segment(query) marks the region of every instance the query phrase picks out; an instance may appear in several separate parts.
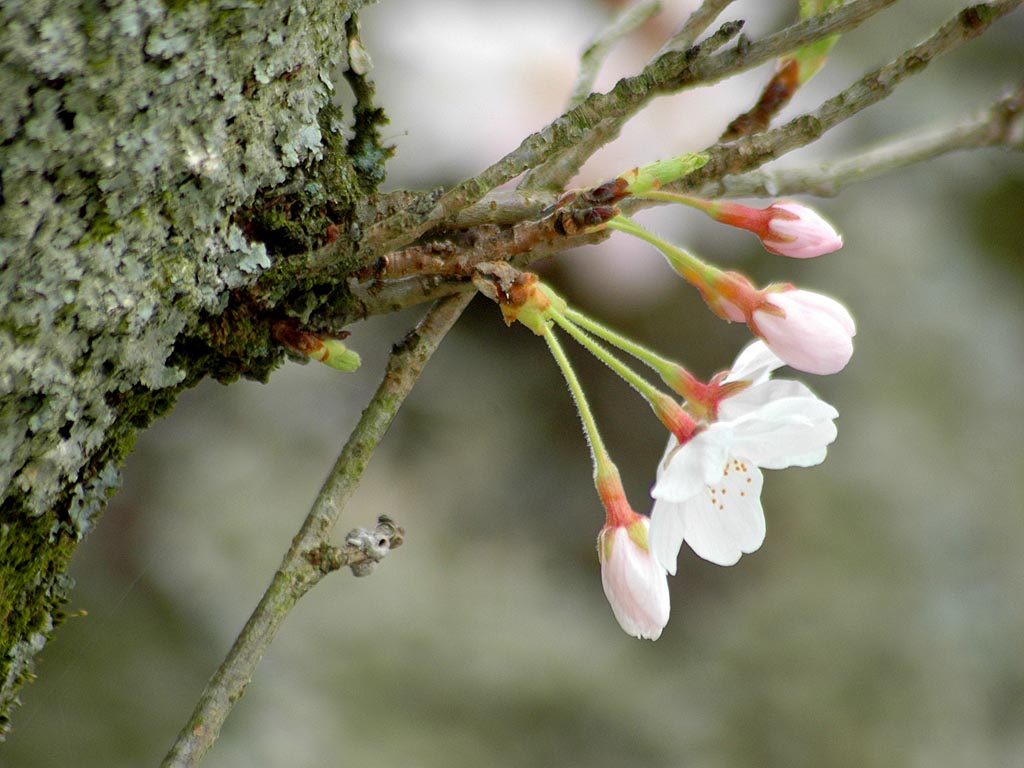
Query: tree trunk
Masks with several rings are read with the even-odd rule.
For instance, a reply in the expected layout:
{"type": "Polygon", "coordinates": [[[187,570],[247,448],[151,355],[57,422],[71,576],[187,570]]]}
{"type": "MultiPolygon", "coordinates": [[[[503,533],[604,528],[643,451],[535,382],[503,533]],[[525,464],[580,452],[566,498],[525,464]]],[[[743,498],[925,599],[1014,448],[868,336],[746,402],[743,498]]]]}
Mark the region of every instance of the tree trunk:
{"type": "Polygon", "coordinates": [[[376,123],[384,118],[372,107],[353,15],[360,0],[310,3],[276,0],[255,3],[136,0],[114,3],[9,1],[0,6],[0,134],[0,489],[0,735],[5,729],[21,683],[31,677],[35,658],[60,622],[70,583],[65,573],[70,556],[119,484],[118,468],[140,430],[171,407],[179,391],[210,375],[227,382],[242,375],[264,379],[282,358],[271,328],[286,317],[306,317],[325,302],[345,303],[345,283],[309,285],[290,278],[287,258],[356,232],[357,209],[372,191],[388,153],[377,144],[376,123]],[[332,77],[343,70],[357,98],[348,118],[333,103],[332,77]],[[254,281],[272,265],[281,274],[272,292],[254,293],[254,281]]]}

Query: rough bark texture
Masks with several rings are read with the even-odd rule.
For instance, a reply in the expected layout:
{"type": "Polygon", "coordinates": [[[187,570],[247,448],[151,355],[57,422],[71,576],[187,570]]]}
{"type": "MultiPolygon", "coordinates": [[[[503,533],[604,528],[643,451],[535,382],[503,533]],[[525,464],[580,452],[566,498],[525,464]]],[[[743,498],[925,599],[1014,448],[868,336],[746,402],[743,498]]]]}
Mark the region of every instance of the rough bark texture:
{"type": "Polygon", "coordinates": [[[303,313],[332,292],[307,285],[261,303],[250,291],[257,274],[347,227],[354,205],[372,190],[386,152],[375,144],[377,112],[365,105],[366,83],[352,75],[358,106],[344,131],[341,110],[332,104],[334,76],[347,69],[357,1],[188,2],[149,0],[53,2],[8,0],[0,10],[0,259],[0,699],[0,735],[5,729],[21,683],[32,676],[34,660],[59,622],[69,586],[67,561],[119,483],[118,467],[140,429],[171,407],[178,392],[204,378],[266,377],[282,354],[269,333],[274,314],[303,313]]]}

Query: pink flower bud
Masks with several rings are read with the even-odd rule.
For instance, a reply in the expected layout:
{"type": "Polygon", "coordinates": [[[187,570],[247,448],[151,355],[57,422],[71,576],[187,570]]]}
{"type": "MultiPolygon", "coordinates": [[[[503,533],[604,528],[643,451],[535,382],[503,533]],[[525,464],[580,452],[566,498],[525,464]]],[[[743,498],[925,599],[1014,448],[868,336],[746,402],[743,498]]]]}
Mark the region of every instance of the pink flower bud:
{"type": "Polygon", "coordinates": [[[766,250],[776,254],[797,258],[810,258],[836,251],[843,246],[842,238],[827,221],[811,208],[792,201],[775,202],[765,210],[773,213],[767,224],[766,230],[759,235],[766,250]]]}
{"type": "Polygon", "coordinates": [[[800,289],[791,289],[777,292],[765,291],[761,306],[753,311],[749,322],[752,330],[768,344],[771,350],[791,367],[813,374],[831,374],[842,370],[851,358],[853,351],[852,338],[856,332],[854,320],[846,308],[836,300],[824,295],[800,289]]]}
{"type": "Polygon", "coordinates": [[[758,236],[766,250],[772,253],[797,258],[811,258],[838,250],[843,246],[842,238],[828,222],[812,209],[794,201],[775,202],[763,209],[754,208],[727,201],[704,203],[705,209],[717,221],[751,231],[758,236]]]}
{"type": "Polygon", "coordinates": [[[666,572],[650,552],[648,541],[649,519],[634,513],[633,521],[628,525],[606,524],[597,538],[603,588],[614,614],[623,630],[633,637],[657,640],[669,618],[670,602],[666,572]]]}

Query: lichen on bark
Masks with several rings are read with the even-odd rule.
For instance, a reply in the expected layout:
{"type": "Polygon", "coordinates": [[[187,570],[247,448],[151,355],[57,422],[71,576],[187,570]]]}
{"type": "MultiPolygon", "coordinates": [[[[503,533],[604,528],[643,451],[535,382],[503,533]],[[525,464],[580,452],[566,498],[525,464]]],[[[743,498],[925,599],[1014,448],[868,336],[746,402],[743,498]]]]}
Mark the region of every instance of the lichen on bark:
{"type": "Polygon", "coordinates": [[[139,430],[171,407],[178,392],[210,374],[227,381],[240,374],[264,378],[282,354],[242,295],[281,250],[245,225],[283,199],[282,207],[341,219],[377,179],[348,160],[340,112],[332,103],[334,80],[348,66],[347,24],[362,2],[183,2],[137,0],[109,3],[13,0],[0,6],[0,87],[6,100],[0,119],[0,735],[22,683],[31,676],[35,657],[60,621],[70,582],[64,574],[71,554],[118,485],[118,468],[139,430]]]}

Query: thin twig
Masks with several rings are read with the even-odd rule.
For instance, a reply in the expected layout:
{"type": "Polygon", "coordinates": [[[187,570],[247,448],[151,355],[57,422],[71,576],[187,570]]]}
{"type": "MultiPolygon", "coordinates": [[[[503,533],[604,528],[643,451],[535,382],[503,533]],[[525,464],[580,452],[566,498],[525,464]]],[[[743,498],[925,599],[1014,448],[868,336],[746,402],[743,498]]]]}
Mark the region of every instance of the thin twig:
{"type": "Polygon", "coordinates": [[[592,155],[603,146],[617,138],[626,117],[610,117],[596,123],[586,135],[526,174],[517,187],[525,191],[542,190],[562,190],[592,155]]]}
{"type": "Polygon", "coordinates": [[[623,79],[609,94],[592,96],[601,100],[594,108],[601,110],[602,120],[583,133],[562,152],[553,156],[524,176],[520,188],[547,188],[566,183],[594,152],[617,137],[624,124],[654,96],[678,92],[695,86],[717,81],[751,68],[820,38],[852,29],[897,0],[860,0],[795,24],[756,42],[751,42],[741,35],[738,44],[726,52],[710,56],[736,34],[736,28],[727,24],[694,49],[688,47],[733,0],[707,0],[637,77],[623,79]],[[689,63],[670,85],[658,85],[664,64],[681,54],[689,63]],[[642,89],[645,78],[651,83],[644,99],[621,105],[603,103],[621,88],[627,93],[642,89]]]}
{"type": "MultiPolygon", "coordinates": [[[[617,111],[612,111],[575,140],[524,175],[517,187],[521,189],[561,189],[586,161],[601,147],[617,138],[622,128],[646,103],[646,99],[639,99],[617,111]]],[[[620,81],[616,89],[628,83],[627,93],[635,87],[643,88],[644,78],[653,75],[662,63],[680,55],[687,62],[696,61],[711,54],[737,35],[743,22],[731,22],[724,25],[701,44],[684,50],[668,47],[664,53],[660,53],[649,62],[638,76],[620,81]]],[[[680,42],[689,38],[694,40],[714,17],[702,18],[692,25],[688,24],[672,39],[680,42]]],[[[714,6],[723,5],[722,0],[715,0],[714,6]]],[[[705,10],[704,6],[695,13],[705,10]]]]}
{"type": "Polygon", "coordinates": [[[591,91],[601,66],[614,45],[660,11],[662,7],[661,0],[643,0],[627,7],[614,18],[587,46],[581,56],[579,76],[569,98],[569,108],[574,107],[584,101],[591,91]]]}
{"type": "MultiPolygon", "coordinates": [[[[856,0],[829,12],[796,24],[763,40],[734,48],[728,52],[703,61],[689,52],[672,51],[660,57],[639,75],[621,80],[608,94],[592,94],[584,103],[562,115],[545,128],[523,140],[519,147],[479,174],[458,184],[446,193],[427,211],[401,211],[374,225],[366,232],[360,249],[359,260],[364,266],[373,263],[380,255],[399,248],[447,221],[497,187],[543,162],[566,147],[578,142],[602,120],[625,112],[634,113],[655,96],[673,93],[692,86],[716,81],[749,69],[823,36],[848,31],[896,0],[856,0]]],[[[328,246],[309,257],[311,265],[336,262],[340,247],[328,246]]],[[[724,25],[720,33],[725,37],[739,33],[739,24],[724,25]]]]}
{"type": "Polygon", "coordinates": [[[873,149],[839,161],[823,163],[807,167],[783,169],[764,169],[736,176],[726,177],[701,187],[698,195],[711,198],[734,197],[776,197],[782,195],[805,194],[820,196],[832,196],[851,183],[863,181],[958,150],[991,147],[1024,150],[1024,86],[1010,96],[1000,100],[970,120],[940,129],[914,133],[885,143],[873,149]]]}
{"type": "MultiPolygon", "coordinates": [[[[999,17],[1021,4],[1024,0],[1008,1],[964,9],[923,42],[906,51],[891,62],[870,73],[825,103],[817,111],[803,115],[776,129],[708,149],[711,160],[702,168],[669,187],[679,191],[705,193],[727,183],[723,179],[747,172],[786,153],[815,141],[826,131],[890,94],[897,84],[907,77],[922,71],[926,63],[980,34],[999,17]]],[[[464,278],[466,269],[483,260],[502,258],[520,266],[575,246],[596,242],[607,236],[607,232],[590,232],[574,237],[552,237],[550,220],[526,221],[510,228],[492,228],[479,231],[473,244],[466,249],[456,249],[447,261],[459,265],[456,276],[418,275],[395,281],[383,281],[356,287],[363,313],[370,314],[395,310],[439,296],[469,290],[464,278]]],[[[652,206],[653,202],[627,199],[620,204],[626,213],[652,206]]],[[[363,316],[354,314],[348,320],[363,316]]]]}
{"type": "Polygon", "coordinates": [[[966,8],[944,24],[932,35],[921,43],[905,51],[891,62],[873,71],[825,102],[815,111],[798,117],[778,128],[749,136],[728,144],[716,144],[707,150],[710,159],[704,166],[668,187],[680,191],[692,191],[716,180],[751,170],[788,152],[817,140],[822,134],[866,108],[884,99],[905,79],[920,72],[933,60],[981,34],[996,20],[1017,8],[1024,0],[1005,0],[966,8]]]}
{"type": "Polygon", "coordinates": [[[824,13],[810,17],[759,40],[751,41],[744,39],[729,49],[694,63],[687,82],[688,87],[710,85],[766,62],[771,61],[798,48],[825,37],[850,31],[898,0],[853,0],[824,13]]]}
{"type": "MultiPolygon", "coordinates": [[[[189,720],[178,735],[162,764],[166,768],[180,768],[197,765],[218,737],[223,724],[234,705],[243,694],[259,661],[271,643],[280,625],[299,599],[332,568],[324,565],[326,556],[334,554],[328,543],[330,534],[361,478],[368,461],[430,357],[473,296],[468,293],[440,300],[433,306],[420,323],[393,352],[383,379],[345,445],[271,583],[223,662],[204,690],[189,720]]],[[[353,565],[341,553],[337,556],[339,565],[353,565]]]]}
{"type": "Polygon", "coordinates": [[[697,39],[724,10],[736,0],[705,0],[699,7],[692,12],[678,32],[670,38],[656,54],[655,59],[672,51],[685,51],[691,47],[697,39]]]}
{"type": "MultiPolygon", "coordinates": [[[[636,110],[625,111],[601,120],[586,136],[527,173],[518,186],[522,189],[562,189],[592,155],[600,148],[617,138],[623,126],[639,110],[639,104],[636,110]]],[[[671,52],[683,52],[689,50],[710,25],[734,0],[707,0],[692,12],[678,32],[668,40],[647,65],[650,66],[662,56],[671,52]]],[[[710,44],[703,46],[699,49],[702,55],[710,54],[716,47],[713,39],[710,44]]],[[[721,39],[723,45],[727,40],[721,39]]]]}

